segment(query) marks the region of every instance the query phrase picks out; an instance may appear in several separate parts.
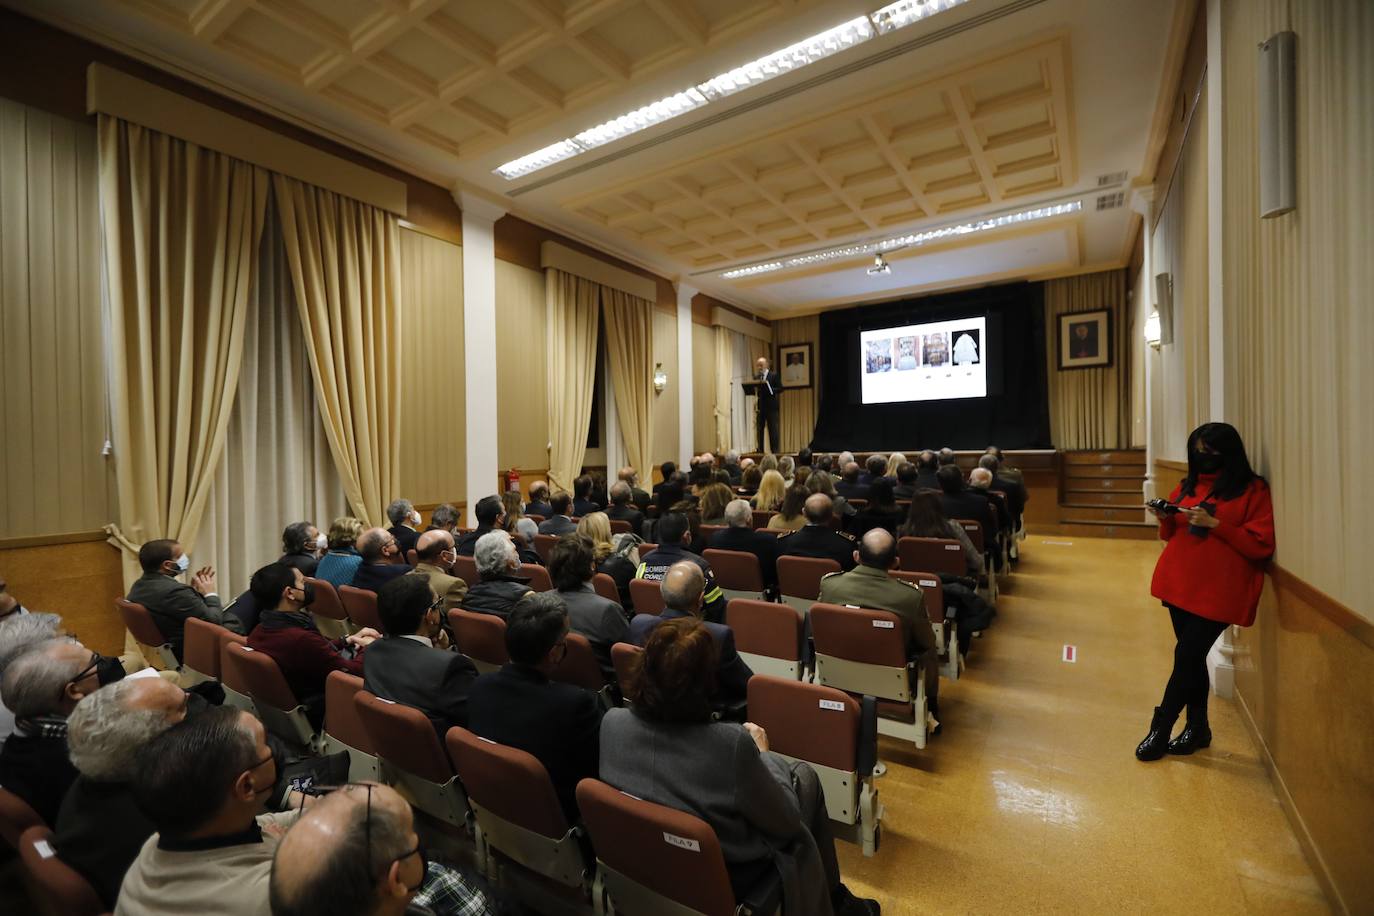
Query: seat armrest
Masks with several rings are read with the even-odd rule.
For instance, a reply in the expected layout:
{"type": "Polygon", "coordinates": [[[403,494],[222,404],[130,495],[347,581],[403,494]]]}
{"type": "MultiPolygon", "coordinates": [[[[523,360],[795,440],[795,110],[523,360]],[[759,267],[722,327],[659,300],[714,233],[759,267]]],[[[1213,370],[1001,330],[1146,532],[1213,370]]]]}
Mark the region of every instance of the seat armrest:
{"type": "Polygon", "coordinates": [[[877,701],[875,697],[866,695],[861,698],[861,715],[856,762],[858,774],[862,778],[870,776],[877,762],[877,701]]]}
{"type": "Polygon", "coordinates": [[[782,892],[782,884],[781,877],[776,868],[770,868],[760,880],[746,892],[744,896],[737,902],[736,913],[754,916],[772,916],[781,912],[782,892]]]}

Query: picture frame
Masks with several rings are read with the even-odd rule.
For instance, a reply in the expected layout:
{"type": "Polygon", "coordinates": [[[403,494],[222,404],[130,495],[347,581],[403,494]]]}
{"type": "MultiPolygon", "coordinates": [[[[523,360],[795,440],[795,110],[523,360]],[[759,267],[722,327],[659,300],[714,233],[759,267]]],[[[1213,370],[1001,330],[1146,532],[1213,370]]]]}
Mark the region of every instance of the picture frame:
{"type": "Polygon", "coordinates": [[[810,342],[794,344],[779,345],[777,363],[783,389],[800,389],[812,387],[814,379],[813,346],[810,342]]]}
{"type": "Polygon", "coordinates": [[[1058,371],[1064,371],[1092,368],[1107,368],[1113,365],[1112,317],[1109,308],[1096,310],[1065,313],[1057,315],[1057,337],[1058,371]]]}

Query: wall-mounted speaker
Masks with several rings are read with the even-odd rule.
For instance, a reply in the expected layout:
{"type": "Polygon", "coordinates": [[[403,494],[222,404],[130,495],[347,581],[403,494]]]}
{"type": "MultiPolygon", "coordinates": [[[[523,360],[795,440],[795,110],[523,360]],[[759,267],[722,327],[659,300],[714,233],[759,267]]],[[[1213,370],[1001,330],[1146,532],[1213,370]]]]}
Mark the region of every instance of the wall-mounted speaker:
{"type": "Polygon", "coordinates": [[[1172,278],[1170,272],[1155,274],[1155,306],[1159,316],[1160,334],[1160,345],[1172,345],[1174,341],[1174,315],[1172,293],[1172,278]]]}
{"type": "Polygon", "coordinates": [[[1260,214],[1262,218],[1271,218],[1292,211],[1296,205],[1295,150],[1296,146],[1295,73],[1296,34],[1290,31],[1278,32],[1259,45],[1258,72],[1258,136],[1260,167],[1260,214]]]}

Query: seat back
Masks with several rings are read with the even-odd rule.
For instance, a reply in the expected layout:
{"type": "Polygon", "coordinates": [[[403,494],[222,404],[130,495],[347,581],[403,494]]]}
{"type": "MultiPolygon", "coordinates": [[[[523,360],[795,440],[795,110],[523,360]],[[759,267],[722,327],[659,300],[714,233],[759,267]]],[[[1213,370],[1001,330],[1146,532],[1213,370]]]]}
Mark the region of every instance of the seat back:
{"type": "Polygon", "coordinates": [[[597,572],[593,577],[592,582],[595,592],[601,596],[621,604],[621,598],[615,580],[607,574],[597,572]]]}
{"type": "Polygon", "coordinates": [[[553,590],[551,578],[545,567],[537,564],[527,563],[521,563],[515,575],[529,579],[529,587],[536,592],[543,592],[553,590]]]}
{"type": "Polygon", "coordinates": [[[545,564],[550,562],[552,550],[558,539],[558,536],[549,534],[536,534],[534,548],[536,552],[545,564]]]}
{"type": "Polygon", "coordinates": [[[219,641],[220,681],[226,693],[226,704],[249,711],[254,711],[255,707],[249,695],[248,686],[238,669],[230,667],[226,662],[228,647],[233,644],[242,645],[246,643],[246,637],[221,628],[217,635],[219,641]]]}
{"type": "Polygon", "coordinates": [[[401,770],[432,783],[446,784],[455,775],[428,716],[416,708],[380,698],[365,690],[358,690],[353,697],[356,713],[373,747],[377,748],[381,758],[401,770]]]}
{"type": "Polygon", "coordinates": [[[735,598],[727,603],[726,622],[733,632],[737,650],[755,673],[795,679],[801,678],[804,640],[804,620],[787,605],[757,600],[735,598]]]}
{"type": "Polygon", "coordinates": [[[619,642],[612,645],[611,652],[612,662],[622,696],[628,701],[633,701],[633,693],[630,687],[631,679],[639,663],[639,659],[643,653],[643,649],[633,644],[619,642]]]}
{"type": "Polygon", "coordinates": [[[630,583],[630,596],[636,614],[659,615],[666,606],[661,593],[661,584],[658,580],[632,579],[630,583]]]}
{"type": "Polygon", "coordinates": [[[742,551],[715,549],[704,550],[703,557],[710,565],[718,586],[728,591],[755,594],[761,593],[765,587],[758,558],[755,554],[742,551]]]}
{"type": "Polygon", "coordinates": [[[755,510],[752,510],[752,528],[759,529],[767,528],[770,520],[777,513],[774,511],[755,510]]]}
{"type": "Polygon", "coordinates": [[[380,632],[384,632],[377,609],[376,592],[342,585],[338,590],[339,597],[349,619],[358,627],[370,627],[380,632]]]}
{"type": "Polygon", "coordinates": [[[967,568],[962,545],[959,540],[947,538],[927,538],[903,536],[898,541],[899,568],[903,570],[923,570],[960,576],[966,575],[967,568]]]}
{"type": "Polygon", "coordinates": [[[937,574],[924,571],[889,570],[888,575],[893,578],[909,582],[922,590],[925,606],[929,620],[934,624],[943,624],[945,620],[945,605],[942,581],[937,574]]]}
{"type": "Polygon", "coordinates": [[[477,568],[474,557],[459,555],[452,570],[453,574],[460,578],[470,587],[477,585],[481,581],[477,568]]]}
{"type": "Polygon", "coordinates": [[[448,612],[448,618],[455,637],[458,650],[469,657],[480,671],[487,672],[496,670],[509,661],[505,643],[506,624],[504,620],[494,615],[454,609],[448,612]]]}
{"type": "Polygon", "coordinates": [[[633,533],[638,534],[634,530],[631,522],[623,519],[609,519],[610,529],[613,534],[633,533]]]}
{"type": "Polygon", "coordinates": [[[698,526],[697,540],[703,545],[710,544],[712,539],[717,532],[724,530],[729,526],[724,525],[702,524],[698,526]]]}
{"type": "Polygon", "coordinates": [[[325,714],[324,726],[327,754],[346,749],[350,756],[350,780],[378,779],[377,751],[359,716],[353,697],[365,688],[363,678],[340,671],[332,671],[326,679],[325,714]]]}
{"type": "Polygon", "coordinates": [[[720,916],[735,912],[736,903],[717,837],[708,824],[690,814],[629,796],[596,779],[583,779],[576,789],[578,803],[602,868],[607,890],[617,913],[668,913],[691,912],[720,916]]]}
{"type": "Polygon", "coordinates": [[[20,859],[38,897],[48,905],[44,909],[66,916],[97,916],[107,911],[94,888],[80,873],[59,859],[52,843],[52,831],[45,826],[35,826],[27,829],[20,838],[18,844],[20,859]]]}
{"type": "Polygon", "coordinates": [[[22,833],[32,827],[44,825],[42,817],[23,799],[10,791],[0,788],[0,836],[10,848],[16,848],[22,833]]]}
{"type": "Polygon", "coordinates": [[[498,817],[549,839],[561,839],[570,828],[545,767],[532,754],[482,738],[464,728],[455,726],[448,731],[445,742],[449,757],[472,802],[498,817]]]}
{"type": "Polygon", "coordinates": [[[218,680],[221,672],[220,657],[220,639],[218,631],[225,629],[206,620],[196,618],[187,618],[185,622],[183,654],[184,668],[206,678],[218,680]]]}
{"type": "Polygon", "coordinates": [[[178,670],[181,664],[176,658],[171,645],[157,626],[151,614],[144,605],[116,597],[115,603],[125,626],[138,643],[156,651],[162,666],[169,670],[178,670]]]}
{"type": "Polygon", "coordinates": [[[748,706],[750,719],[767,731],[769,750],[841,773],[855,774],[859,766],[859,743],[862,715],[860,703],[845,692],[831,687],[756,674],[748,684],[748,706]]]}
{"type": "Polygon", "coordinates": [[[566,653],[560,663],[549,675],[551,680],[572,684],[597,693],[607,686],[606,681],[589,640],[581,634],[570,633],[565,637],[566,653]]]}
{"type": "Polygon", "coordinates": [[[245,686],[246,691],[260,708],[266,705],[285,712],[295,709],[300,705],[277,664],[269,655],[237,642],[231,642],[226,645],[223,661],[225,672],[232,672],[234,681],[245,686]]]}
{"type": "Polygon", "coordinates": [[[975,550],[980,556],[986,552],[983,527],[978,521],[967,519],[954,519],[954,521],[962,527],[969,538],[975,550]]]}
{"type": "Polygon", "coordinates": [[[780,556],[777,560],[777,570],[780,593],[787,598],[800,599],[804,601],[814,601],[819,595],[821,577],[833,572],[839,572],[842,568],[838,562],[830,559],[793,556],[780,556]]]}
{"type": "Polygon", "coordinates": [[[313,586],[315,596],[309,611],[318,616],[340,621],[348,619],[348,615],[333,584],[326,580],[307,577],[304,582],[313,586]]]}
{"type": "Polygon", "coordinates": [[[851,693],[874,696],[880,699],[906,703],[912,699],[906,667],[905,646],[901,620],[889,611],[845,607],[817,602],[810,608],[810,619],[816,654],[816,682],[851,693]]]}
{"type": "Polygon", "coordinates": [[[658,545],[656,543],[644,541],[640,543],[637,548],[637,552],[641,558],[656,550],[658,545]]]}

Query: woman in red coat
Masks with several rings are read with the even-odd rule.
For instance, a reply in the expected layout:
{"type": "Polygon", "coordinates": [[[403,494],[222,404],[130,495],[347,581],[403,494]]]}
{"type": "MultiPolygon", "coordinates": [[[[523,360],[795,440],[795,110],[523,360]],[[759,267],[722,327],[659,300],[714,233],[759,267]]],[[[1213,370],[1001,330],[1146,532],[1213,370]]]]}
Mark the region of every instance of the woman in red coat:
{"type": "Polygon", "coordinates": [[[1173,668],[1160,705],[1156,707],[1148,736],[1135,749],[1138,760],[1157,760],[1165,754],[1188,754],[1211,743],[1206,709],[1210,690],[1206,659],[1213,644],[1228,625],[1251,626],[1262,587],[1265,564],[1274,551],[1273,511],[1268,485],[1251,467],[1238,430],[1226,423],[1206,423],[1191,433],[1187,442],[1189,473],[1169,497],[1167,510],[1155,510],[1166,546],[1155,569],[1150,593],[1168,607],[1176,639],[1173,668]],[[1171,741],[1172,726],[1186,707],[1188,721],[1182,733],[1171,741]]]}

